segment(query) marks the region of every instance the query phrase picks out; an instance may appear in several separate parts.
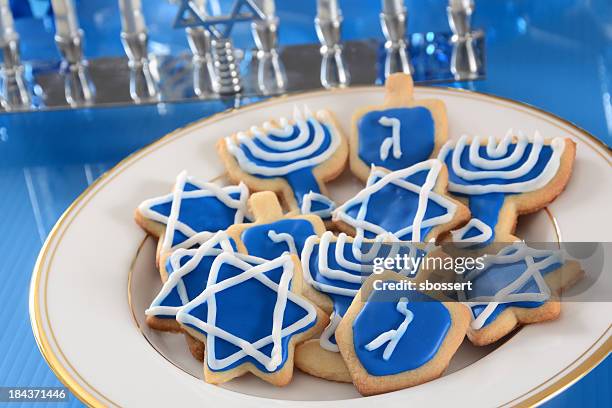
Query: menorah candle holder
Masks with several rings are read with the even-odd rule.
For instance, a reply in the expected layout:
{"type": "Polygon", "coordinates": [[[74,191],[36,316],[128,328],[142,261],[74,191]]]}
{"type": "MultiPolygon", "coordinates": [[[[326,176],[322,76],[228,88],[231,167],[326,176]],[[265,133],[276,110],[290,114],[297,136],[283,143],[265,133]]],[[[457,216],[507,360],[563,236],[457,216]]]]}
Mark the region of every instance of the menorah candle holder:
{"type": "Polygon", "coordinates": [[[386,54],[384,68],[385,78],[392,73],[401,72],[412,74],[414,70],[410,62],[406,37],[407,25],[407,11],[405,7],[400,8],[402,9],[390,11],[383,11],[380,15],[380,19],[383,33],[386,39],[385,46],[386,54]]]}
{"type": "Polygon", "coordinates": [[[325,88],[347,87],[350,82],[350,75],[345,61],[343,55],[343,48],[340,42],[340,36],[342,20],[342,16],[340,15],[336,18],[327,19],[315,18],[315,24],[317,35],[321,43],[320,52],[322,58],[321,62],[320,75],[321,85],[325,88]]]}
{"type": "Polygon", "coordinates": [[[24,67],[21,62],[20,55],[20,43],[19,34],[15,31],[12,13],[7,0],[2,0],[0,3],[0,47],[2,52],[3,60],[0,66],[0,77],[3,79],[1,88],[0,99],[3,108],[8,111],[28,109],[31,105],[31,99],[29,90],[24,75],[24,67]]]}
{"type": "Polygon", "coordinates": [[[130,33],[124,32],[121,33],[121,40],[128,58],[128,66],[130,70],[130,94],[133,100],[137,103],[156,101],[160,98],[158,86],[158,79],[154,72],[151,68],[151,64],[148,53],[148,33],[144,31],[130,33]]]}
{"type": "Polygon", "coordinates": [[[254,41],[258,51],[255,54],[256,60],[257,80],[258,88],[263,95],[270,95],[277,94],[285,90],[287,80],[284,67],[280,60],[278,51],[277,34],[279,18],[275,17],[257,21],[251,24],[254,41]]]}
{"type": "Polygon", "coordinates": [[[447,7],[447,14],[450,28],[453,31],[452,42],[454,44],[450,68],[456,80],[473,80],[478,77],[480,60],[477,56],[474,44],[475,38],[479,33],[471,31],[471,19],[474,9],[474,0],[449,0],[449,4],[447,7]]]}
{"type": "MultiPolygon", "coordinates": [[[[55,38],[62,57],[60,71],[49,69],[57,62],[49,61],[20,62],[18,50],[18,39],[0,42],[5,58],[0,74],[2,81],[3,110],[38,110],[141,103],[170,102],[203,99],[209,100],[228,99],[230,104],[242,98],[259,98],[301,91],[359,85],[382,84],[389,72],[411,72],[415,84],[478,80],[485,75],[485,38],[482,32],[471,28],[472,3],[468,0],[450,0],[447,10],[450,28],[447,32],[406,33],[407,12],[400,0],[388,1],[380,19],[385,39],[369,39],[346,41],[341,40],[342,15],[335,0],[321,0],[315,23],[319,43],[284,46],[278,45],[278,33],[283,23],[274,13],[274,8],[263,0],[237,0],[229,16],[208,16],[195,0],[182,0],[175,26],[186,29],[190,50],[176,55],[150,55],[147,51],[147,30],[132,30],[135,34],[123,33],[122,38],[126,53],[126,57],[104,57],[84,60],[82,44],[83,34],[76,23],[55,38]],[[231,26],[243,22],[250,23],[254,46],[243,50],[235,48],[231,38],[231,26]],[[263,4],[268,6],[265,13],[260,8],[263,4]],[[36,95],[26,91],[36,89],[36,95]]],[[[59,4],[69,0],[53,0],[59,4]]]]}
{"type": "Polygon", "coordinates": [[[2,107],[7,111],[20,110],[28,110],[31,106],[31,97],[24,74],[25,69],[20,60],[19,41],[19,37],[17,36],[6,41],[2,41],[0,47],[2,50],[3,62],[0,68],[0,77],[2,77],[1,98],[2,107]]]}
{"type": "Polygon", "coordinates": [[[193,68],[193,86],[196,97],[202,98],[213,97],[219,93],[219,87],[213,59],[211,37],[208,31],[200,27],[189,27],[186,29],[189,46],[193,54],[192,60],[193,68]]]}
{"type": "Polygon", "coordinates": [[[55,41],[58,48],[63,57],[60,71],[64,77],[64,82],[65,100],[70,106],[75,107],[92,104],[95,96],[95,88],[89,74],[88,67],[88,63],[83,56],[82,42],[83,34],[82,30],[77,30],[79,31],[70,37],[66,37],[58,35],[55,36],[55,41]]]}

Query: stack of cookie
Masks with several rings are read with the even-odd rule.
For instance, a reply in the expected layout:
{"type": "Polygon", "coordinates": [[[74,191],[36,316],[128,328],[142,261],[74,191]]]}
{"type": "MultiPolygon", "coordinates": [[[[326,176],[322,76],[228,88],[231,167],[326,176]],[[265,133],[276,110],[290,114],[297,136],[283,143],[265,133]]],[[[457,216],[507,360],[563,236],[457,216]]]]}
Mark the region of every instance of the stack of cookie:
{"type": "Polygon", "coordinates": [[[580,278],[580,266],[564,260],[559,252],[532,249],[519,242],[488,257],[482,268],[467,272],[473,288],[457,295],[458,300],[414,290],[396,293],[376,290],[376,281],[392,288],[432,276],[436,271],[413,268],[406,271],[374,273],[374,259],[398,255],[429,256],[439,250],[435,244],[445,240],[482,249],[495,242],[517,242],[513,234],[518,215],[540,210],[561,193],[569,179],[575,155],[575,145],[570,139],[531,137],[512,132],[502,139],[463,136],[456,142],[447,142],[448,125],[444,103],[438,100],[415,100],[410,75],[396,74],[388,77],[384,105],[363,108],[354,114],[351,137],[344,137],[331,111],[296,110],[293,118],[266,122],[218,141],[218,152],[234,185],[226,186],[199,181],[181,172],[171,193],[144,201],[137,209],[135,219],[149,234],[159,237],[157,260],[163,286],[147,311],[147,323],[154,329],[184,333],[193,356],[203,361],[205,382],[219,384],[249,372],[279,387],[291,381],[294,365],[308,374],[335,381],[352,382],[364,396],[406,388],[437,378],[444,372],[466,335],[476,346],[494,343],[519,325],[553,319],[561,313],[557,293],[580,278]],[[347,165],[366,186],[339,207],[330,199],[325,183],[341,175],[347,165]]]}

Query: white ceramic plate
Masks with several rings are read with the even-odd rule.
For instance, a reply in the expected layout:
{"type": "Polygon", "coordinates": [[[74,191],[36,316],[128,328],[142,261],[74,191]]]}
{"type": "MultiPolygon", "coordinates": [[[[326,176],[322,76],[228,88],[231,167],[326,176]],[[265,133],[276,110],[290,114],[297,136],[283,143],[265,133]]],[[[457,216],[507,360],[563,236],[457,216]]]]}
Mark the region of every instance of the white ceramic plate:
{"type": "MultiPolygon", "coordinates": [[[[559,321],[525,327],[500,344],[479,349],[464,342],[443,378],[413,388],[373,397],[361,398],[351,385],[328,382],[297,372],[290,386],[278,389],[253,377],[240,378],[220,388],[201,382],[201,366],[189,355],[182,336],[154,332],[143,325],[143,312],[161,285],[154,264],[155,243],[132,220],[134,208],[144,199],[169,192],[176,175],[184,168],[202,180],[222,177],[224,170],[213,146],[219,138],[271,118],[289,116],[295,104],[334,110],[345,132],[349,130],[351,114],[358,106],[382,103],[383,89],[371,87],[328,92],[324,91],[280,98],[209,118],[173,133],[124,160],[81,195],[58,222],[42,250],[32,277],[30,311],[34,331],[42,352],[56,374],[80,399],[93,406],[204,406],[212,403],[216,406],[315,406],[319,407],[416,405],[441,406],[460,402],[464,406],[532,405],[554,394],[585,374],[610,352],[612,303],[566,303],[559,321]]],[[[608,211],[612,200],[611,153],[588,134],[569,123],[538,110],[492,96],[440,88],[416,88],[416,96],[441,98],[447,104],[451,139],[467,133],[502,137],[510,127],[531,134],[537,129],[546,137],[559,136],[570,137],[578,143],[575,171],[566,191],[545,211],[520,219],[518,235],[532,240],[611,241],[612,220],[608,211]]],[[[335,199],[342,200],[360,187],[348,173],[330,185],[335,199]]]]}

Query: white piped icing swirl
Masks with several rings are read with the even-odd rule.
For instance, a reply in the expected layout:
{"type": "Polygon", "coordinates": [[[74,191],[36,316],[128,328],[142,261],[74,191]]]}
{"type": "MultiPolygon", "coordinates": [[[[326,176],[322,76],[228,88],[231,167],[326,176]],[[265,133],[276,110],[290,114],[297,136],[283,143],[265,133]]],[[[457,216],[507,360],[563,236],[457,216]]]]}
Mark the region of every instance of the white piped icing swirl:
{"type": "Polygon", "coordinates": [[[476,136],[468,143],[469,137],[463,134],[457,142],[447,142],[440,151],[438,158],[448,164],[448,158],[450,154],[449,172],[455,175],[468,183],[458,183],[450,177],[448,185],[449,191],[462,194],[477,195],[492,193],[519,193],[533,191],[543,187],[551,181],[557,173],[565,147],[565,140],[559,137],[553,139],[550,143],[552,153],[544,167],[539,172],[529,179],[521,181],[519,179],[535,171],[537,165],[542,158],[543,149],[546,144],[543,138],[537,131],[531,139],[519,132],[514,150],[508,155],[509,148],[514,142],[511,129],[499,143],[495,138],[489,138],[486,145],[486,151],[488,158],[481,155],[481,138],[476,136]],[[464,153],[465,149],[469,149],[468,154],[469,163],[479,170],[466,169],[462,162],[465,158],[464,153]],[[504,179],[506,183],[493,183],[490,179],[504,179]],[[532,148],[527,155],[525,154],[529,144],[532,148]]]}
{"type": "Polygon", "coordinates": [[[225,142],[229,152],[233,155],[242,169],[251,174],[272,177],[280,177],[307,167],[313,167],[330,158],[341,144],[341,137],[331,124],[327,112],[319,111],[313,114],[306,107],[303,113],[295,108],[294,115],[294,126],[285,119],[280,121],[282,127],[276,129],[273,124],[266,122],[261,128],[252,126],[250,135],[241,132],[234,137],[225,137],[225,142]],[[310,132],[311,125],[314,133],[310,132]],[[293,135],[297,129],[297,135],[293,135]]]}

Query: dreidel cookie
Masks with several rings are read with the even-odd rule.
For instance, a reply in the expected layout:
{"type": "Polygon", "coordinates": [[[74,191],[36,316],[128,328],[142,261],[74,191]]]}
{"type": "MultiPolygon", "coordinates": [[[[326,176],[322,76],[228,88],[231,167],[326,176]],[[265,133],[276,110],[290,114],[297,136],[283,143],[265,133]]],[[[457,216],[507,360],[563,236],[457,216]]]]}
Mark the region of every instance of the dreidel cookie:
{"type": "Polygon", "coordinates": [[[139,205],[135,212],[135,221],[150,234],[159,238],[157,260],[163,282],[167,279],[166,263],[162,259],[172,251],[179,248],[189,248],[199,245],[211,237],[218,231],[224,230],[236,223],[246,222],[247,202],[249,192],[245,184],[222,187],[213,183],[201,182],[189,176],[185,170],[178,175],[172,192],[162,196],[146,200],[139,205]]]}
{"type": "MultiPolygon", "coordinates": [[[[175,250],[165,261],[168,278],[164,283],[160,291],[152,302],[149,308],[145,311],[147,324],[157,330],[176,332],[183,330],[175,318],[179,309],[194,299],[205,289],[212,264],[216,257],[222,253],[234,253],[234,248],[228,236],[224,231],[220,231],[197,248],[190,249],[180,248],[175,250]]],[[[194,357],[203,360],[203,343],[187,335],[188,345],[194,357]]],[[[261,263],[265,260],[240,254],[239,258],[254,264],[261,263]]]]}
{"type": "Polygon", "coordinates": [[[279,196],[290,211],[299,210],[302,214],[313,213],[327,219],[335,205],[328,197],[324,183],[337,177],[345,167],[348,155],[348,144],[330,111],[322,110],[313,113],[306,109],[302,113],[296,107],[293,120],[282,119],[278,122],[267,122],[259,127],[253,127],[245,132],[239,132],[218,142],[217,148],[231,179],[237,182],[243,180],[253,191],[275,191],[279,196]]]}
{"type": "Polygon", "coordinates": [[[374,272],[376,259],[403,257],[412,260],[417,260],[416,264],[407,265],[401,273],[415,280],[421,272],[419,260],[427,254],[425,250],[406,242],[388,242],[384,243],[380,240],[356,242],[352,237],[348,237],[343,233],[336,237],[328,230],[322,237],[312,236],[307,240],[301,256],[302,267],[305,284],[304,295],[330,315],[330,323],[325,329],[319,339],[308,340],[296,348],[296,365],[301,370],[315,376],[335,381],[348,382],[352,381],[347,368],[340,354],[335,338],[335,332],[337,327],[365,279],[374,272]]]}
{"type": "Polygon", "coordinates": [[[322,235],[325,231],[325,225],[319,216],[313,214],[292,216],[283,214],[280,204],[276,195],[270,191],[254,193],[248,200],[248,207],[253,217],[254,223],[236,224],[227,229],[227,233],[235,242],[239,252],[267,259],[274,259],[286,252],[293,253],[299,256],[303,249],[307,238],[313,235],[322,235]]]}
{"type": "Polygon", "coordinates": [[[362,395],[373,395],[414,386],[434,379],[442,375],[464,338],[470,321],[469,312],[465,306],[457,302],[441,301],[429,295],[412,290],[384,289],[402,285],[408,279],[392,272],[386,272],[380,275],[372,275],[364,284],[356,296],[336,330],[336,341],[350,373],[353,382],[362,395]]]}
{"type": "Polygon", "coordinates": [[[448,142],[441,150],[438,157],[447,165],[449,174],[448,189],[453,195],[467,201],[473,218],[468,225],[453,234],[453,241],[470,243],[511,242],[517,240],[512,235],[519,215],[534,212],[544,207],[556,198],[563,190],[569,181],[575,157],[576,144],[570,139],[557,137],[546,141],[537,131],[532,138],[519,133],[515,136],[511,130],[503,139],[473,137],[463,136],[456,142],[448,142]]]}
{"type": "Polygon", "coordinates": [[[387,78],[385,86],[385,98],[382,105],[361,108],[353,115],[350,145],[350,166],[353,173],[364,182],[368,179],[371,166],[381,167],[393,171],[402,169],[436,156],[439,150],[447,139],[447,123],[446,108],[442,100],[430,99],[415,99],[413,93],[413,82],[411,76],[403,73],[394,73],[387,78]]]}
{"type": "Polygon", "coordinates": [[[209,383],[220,384],[250,372],[273,385],[282,386],[288,384],[293,376],[294,349],[297,344],[318,334],[327,323],[327,315],[300,295],[302,282],[299,260],[296,255],[286,255],[255,265],[233,253],[222,253],[216,257],[210,268],[205,290],[177,312],[176,318],[189,333],[205,343],[204,380],[209,383]]]}
{"type": "Polygon", "coordinates": [[[439,160],[431,159],[401,170],[390,172],[384,169],[372,168],[366,187],[333,212],[333,219],[339,229],[359,239],[372,239],[382,235],[390,236],[395,240],[425,242],[437,239],[440,235],[465,223],[471,217],[468,208],[463,204],[447,194],[447,169],[439,160]]]}
{"type": "Polygon", "coordinates": [[[463,279],[472,284],[472,290],[460,292],[460,298],[470,309],[473,318],[468,331],[468,338],[476,345],[487,345],[500,339],[520,325],[540,322],[555,319],[560,315],[561,307],[557,294],[569,287],[584,275],[577,261],[564,261],[561,251],[541,250],[531,248],[521,241],[503,248],[497,255],[489,255],[484,258],[484,267],[468,272],[463,279]]]}

